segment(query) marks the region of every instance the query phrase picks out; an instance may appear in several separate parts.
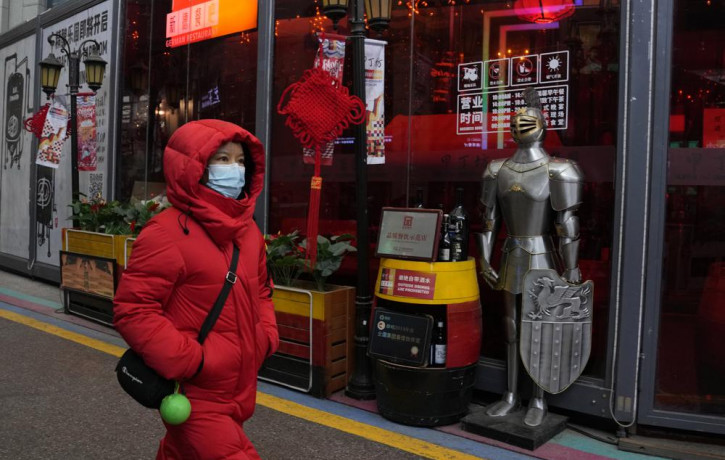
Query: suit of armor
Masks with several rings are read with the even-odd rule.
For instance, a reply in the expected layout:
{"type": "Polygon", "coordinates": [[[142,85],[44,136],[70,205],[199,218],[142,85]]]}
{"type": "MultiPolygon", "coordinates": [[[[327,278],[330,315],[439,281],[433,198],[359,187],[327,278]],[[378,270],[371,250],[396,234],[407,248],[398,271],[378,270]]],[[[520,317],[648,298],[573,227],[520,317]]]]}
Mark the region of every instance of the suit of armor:
{"type": "MultiPolygon", "coordinates": [[[[572,283],[582,282],[578,266],[579,224],[575,212],[581,202],[582,174],[575,162],[550,157],[542,147],[545,131],[545,118],[538,106],[538,97],[534,91],[525,95],[528,107],[521,109],[514,115],[511,125],[512,136],[519,146],[512,158],[490,161],[483,176],[481,201],[484,211],[483,232],[478,235],[482,254],[481,263],[483,278],[495,289],[504,291],[508,389],[500,401],[486,409],[489,416],[504,416],[519,408],[520,402],[518,391],[520,318],[524,275],[531,269],[563,269],[563,278],[572,283]],[[490,265],[492,251],[501,220],[505,223],[508,234],[502,249],[501,265],[497,273],[490,265]],[[558,236],[558,249],[554,247],[553,230],[558,236]]],[[[543,389],[535,384],[534,389],[524,420],[527,425],[539,426],[547,412],[543,389]]]]}

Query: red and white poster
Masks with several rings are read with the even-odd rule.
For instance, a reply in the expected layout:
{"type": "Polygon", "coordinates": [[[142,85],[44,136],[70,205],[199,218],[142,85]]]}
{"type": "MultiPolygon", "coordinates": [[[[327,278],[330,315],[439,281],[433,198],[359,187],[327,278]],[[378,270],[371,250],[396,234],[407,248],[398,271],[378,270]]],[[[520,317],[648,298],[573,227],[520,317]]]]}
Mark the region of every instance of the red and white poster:
{"type": "Polygon", "coordinates": [[[39,140],[39,145],[36,160],[36,164],[46,166],[57,169],[60,163],[63,145],[68,133],[67,132],[69,113],[65,106],[61,101],[61,96],[56,96],[47,113],[43,128],[42,134],[39,140]]]}
{"type": "Polygon", "coordinates": [[[385,53],[385,47],[388,42],[377,40],[365,39],[365,87],[367,120],[366,124],[367,142],[367,164],[385,164],[385,126],[384,93],[385,53]]]}
{"type": "MultiPolygon", "coordinates": [[[[345,53],[345,37],[337,35],[328,34],[321,40],[322,52],[322,56],[319,54],[315,57],[314,68],[321,68],[329,73],[337,81],[338,85],[342,85],[343,69],[345,53]]],[[[330,141],[321,151],[321,165],[332,165],[334,146],[334,141],[330,141]]],[[[306,164],[314,164],[315,160],[315,152],[313,149],[303,148],[303,162],[306,164]]]]}
{"type": "Polygon", "coordinates": [[[381,294],[403,297],[423,299],[434,299],[436,274],[432,273],[400,269],[383,268],[381,275],[381,280],[379,290],[381,294]]]}
{"type": "Polygon", "coordinates": [[[84,93],[77,96],[77,118],[78,134],[77,138],[78,142],[78,167],[79,171],[96,171],[97,167],[96,123],[96,114],[95,97],[93,93],[84,93]]]}

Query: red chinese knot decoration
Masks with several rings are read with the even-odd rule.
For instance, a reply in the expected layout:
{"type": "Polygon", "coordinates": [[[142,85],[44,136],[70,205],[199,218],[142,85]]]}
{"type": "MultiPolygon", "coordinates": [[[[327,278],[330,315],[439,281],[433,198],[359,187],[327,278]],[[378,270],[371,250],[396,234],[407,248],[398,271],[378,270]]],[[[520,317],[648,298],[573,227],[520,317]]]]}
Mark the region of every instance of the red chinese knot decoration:
{"type": "Polygon", "coordinates": [[[24,121],[24,126],[26,130],[32,133],[39,139],[41,138],[44,124],[49,109],[50,103],[47,103],[40,108],[37,113],[34,114],[30,117],[24,121]]]}
{"type": "Polygon", "coordinates": [[[336,80],[330,74],[319,68],[314,68],[305,71],[301,80],[289,86],[284,92],[278,105],[278,112],[283,115],[288,115],[286,125],[290,127],[303,146],[308,148],[315,149],[338,137],[351,123],[358,124],[363,121],[365,110],[363,103],[358,97],[350,96],[346,87],[337,85],[336,80]],[[289,94],[289,100],[285,105],[285,99],[289,94]]]}
{"type": "Polygon", "coordinates": [[[349,125],[362,123],[365,117],[365,105],[359,97],[349,95],[347,88],[339,84],[332,75],[320,68],[313,68],[305,71],[301,79],[287,88],[282,95],[277,108],[279,114],[287,115],[286,125],[290,127],[303,146],[315,150],[315,159],[314,174],[311,181],[307,226],[307,256],[313,269],[316,261],[320,198],[322,182],[320,169],[321,161],[321,151],[327,143],[338,137],[349,125]]]}
{"type": "Polygon", "coordinates": [[[530,22],[543,24],[548,23],[555,22],[570,16],[575,12],[575,6],[573,0],[517,0],[515,8],[515,12],[520,19],[530,22]]]}

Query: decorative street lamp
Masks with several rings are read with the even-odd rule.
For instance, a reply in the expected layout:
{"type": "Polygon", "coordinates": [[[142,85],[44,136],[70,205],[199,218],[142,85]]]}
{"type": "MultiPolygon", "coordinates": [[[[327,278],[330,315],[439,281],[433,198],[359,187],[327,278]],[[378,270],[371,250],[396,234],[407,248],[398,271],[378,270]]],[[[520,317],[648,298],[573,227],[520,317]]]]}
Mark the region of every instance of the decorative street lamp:
{"type": "Polygon", "coordinates": [[[337,25],[340,19],[341,19],[347,14],[348,6],[348,0],[322,0],[324,14],[333,21],[333,27],[337,30],[337,25]]]}
{"type": "Polygon", "coordinates": [[[95,46],[91,47],[87,57],[84,61],[86,72],[86,82],[90,89],[95,93],[102,85],[105,69],[107,63],[100,55],[98,51],[98,45],[96,44],[95,46]]]}
{"type": "Polygon", "coordinates": [[[380,33],[387,29],[388,26],[391,19],[392,7],[392,0],[365,0],[365,7],[368,20],[368,26],[375,31],[380,33]]]}
{"type": "MultiPolygon", "coordinates": [[[[367,354],[369,339],[369,320],[372,304],[369,282],[369,247],[367,198],[367,152],[366,123],[354,125],[355,141],[357,234],[358,262],[355,307],[355,365],[352,377],[348,383],[346,390],[348,396],[358,399],[374,399],[375,390],[371,375],[371,364],[367,354]]],[[[336,27],[337,23],[346,13],[351,6],[350,27],[353,63],[352,70],[353,74],[352,93],[365,103],[365,36],[364,5],[367,10],[368,24],[379,32],[387,28],[391,15],[392,0],[365,0],[365,6],[362,0],[322,0],[324,14],[331,19],[336,27]]]]}
{"type": "MultiPolygon", "coordinates": [[[[71,52],[70,45],[64,37],[57,33],[53,33],[48,37],[48,41],[53,47],[57,39],[61,44],[61,51],[67,56],[69,64],[69,72],[68,85],[70,90],[71,104],[70,116],[71,120],[71,144],[72,184],[72,198],[78,198],[79,194],[77,127],[77,96],[80,85],[80,60],[83,55],[87,56],[84,61],[86,73],[86,83],[93,92],[97,91],[102,85],[106,65],[106,61],[99,56],[100,44],[95,40],[91,39],[83,41],[75,51],[71,52]]],[[[55,92],[63,64],[52,53],[39,63],[41,71],[41,85],[48,98],[55,92]]]]}
{"type": "Polygon", "coordinates": [[[57,86],[61,70],[64,66],[62,62],[52,53],[48,57],[39,63],[41,70],[41,85],[48,98],[54,93],[57,86]]]}
{"type": "Polygon", "coordinates": [[[349,4],[353,3],[353,8],[357,8],[356,4],[364,1],[365,12],[367,16],[368,26],[378,32],[382,32],[387,28],[391,18],[392,0],[352,0],[351,2],[347,0],[322,0],[324,14],[333,21],[333,27],[337,30],[337,22],[347,14],[349,4]]]}

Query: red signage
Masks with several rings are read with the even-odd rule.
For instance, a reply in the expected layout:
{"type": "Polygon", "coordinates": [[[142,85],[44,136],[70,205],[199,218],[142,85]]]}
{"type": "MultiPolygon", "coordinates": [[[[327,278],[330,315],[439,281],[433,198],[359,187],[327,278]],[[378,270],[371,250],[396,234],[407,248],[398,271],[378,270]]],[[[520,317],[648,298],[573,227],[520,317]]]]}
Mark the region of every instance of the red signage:
{"type": "Polygon", "coordinates": [[[432,273],[398,269],[383,268],[381,274],[380,293],[392,296],[425,299],[434,299],[436,274],[432,273]]]}
{"type": "Polygon", "coordinates": [[[709,148],[721,148],[725,147],[725,109],[715,108],[705,108],[703,111],[703,142],[702,147],[709,148]]]}
{"type": "Polygon", "coordinates": [[[174,0],[172,4],[172,12],[167,14],[166,27],[167,46],[172,48],[208,39],[257,28],[258,0],[174,0]]]}

